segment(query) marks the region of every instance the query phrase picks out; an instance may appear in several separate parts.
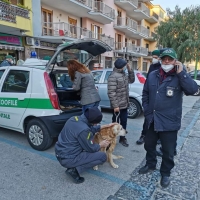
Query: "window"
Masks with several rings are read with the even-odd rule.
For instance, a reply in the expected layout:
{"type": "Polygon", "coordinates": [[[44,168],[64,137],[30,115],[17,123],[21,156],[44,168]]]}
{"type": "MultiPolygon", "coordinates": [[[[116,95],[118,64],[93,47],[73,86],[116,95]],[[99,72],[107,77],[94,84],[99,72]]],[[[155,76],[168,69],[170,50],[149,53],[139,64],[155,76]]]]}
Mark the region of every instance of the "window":
{"type": "Polygon", "coordinates": [[[146,48],[149,49],[149,45],[150,44],[146,43],[146,48]]]}
{"type": "Polygon", "coordinates": [[[112,72],[113,71],[107,71],[105,76],[104,83],[108,83],[108,78],[112,72]]]}
{"type": "Polygon", "coordinates": [[[24,5],[24,0],[17,0],[18,5],[19,4],[24,5]]]}
{"type": "Polygon", "coordinates": [[[147,62],[143,62],[143,71],[147,71],[147,62]]]}
{"type": "Polygon", "coordinates": [[[161,11],[160,10],[159,16],[163,19],[164,19],[164,13],[161,11]]]}
{"type": "Polygon", "coordinates": [[[2,92],[7,92],[22,93],[26,93],[27,87],[28,87],[29,79],[29,72],[27,71],[11,70],[7,76],[5,81],[3,85],[2,92]]]}
{"type": "Polygon", "coordinates": [[[70,25],[70,33],[73,35],[70,35],[74,38],[76,38],[77,34],[77,20],[72,18],[68,17],[68,21],[70,25]]]}
{"type": "Polygon", "coordinates": [[[52,22],[53,20],[52,21],[53,17],[53,11],[52,11],[45,9],[42,8],[42,12],[43,24],[43,35],[45,35],[52,36],[53,34],[52,22]]]}
{"type": "Polygon", "coordinates": [[[99,83],[100,83],[100,79],[103,72],[101,71],[95,71],[97,72],[92,72],[93,76],[94,76],[94,80],[96,84],[99,83]]]}
{"type": "Polygon", "coordinates": [[[0,70],[0,80],[1,78],[2,77],[5,70],[0,70]]]}
{"type": "Polygon", "coordinates": [[[93,38],[97,39],[101,39],[102,29],[101,27],[97,26],[92,24],[91,27],[93,35],[93,38]]]}

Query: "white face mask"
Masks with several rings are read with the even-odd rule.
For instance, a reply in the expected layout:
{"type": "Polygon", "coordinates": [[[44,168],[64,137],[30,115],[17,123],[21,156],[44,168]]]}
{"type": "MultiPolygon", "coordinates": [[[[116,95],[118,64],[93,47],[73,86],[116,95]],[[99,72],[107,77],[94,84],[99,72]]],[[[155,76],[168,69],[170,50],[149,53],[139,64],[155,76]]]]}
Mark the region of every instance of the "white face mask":
{"type": "Polygon", "coordinates": [[[164,65],[162,64],[161,66],[162,68],[166,73],[170,71],[170,70],[174,68],[174,65],[170,64],[171,65],[164,65]]]}
{"type": "Polygon", "coordinates": [[[9,62],[12,64],[15,62],[11,61],[9,62]]]}
{"type": "Polygon", "coordinates": [[[153,58],[152,61],[153,64],[155,64],[159,62],[159,60],[155,58],[153,58]]]}

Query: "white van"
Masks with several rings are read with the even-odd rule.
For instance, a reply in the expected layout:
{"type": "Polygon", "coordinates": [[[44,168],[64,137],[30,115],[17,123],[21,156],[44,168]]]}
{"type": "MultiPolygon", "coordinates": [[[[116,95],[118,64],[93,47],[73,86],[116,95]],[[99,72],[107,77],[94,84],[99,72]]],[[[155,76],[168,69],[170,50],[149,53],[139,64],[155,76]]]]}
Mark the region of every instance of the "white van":
{"type": "Polygon", "coordinates": [[[44,150],[50,147],[53,142],[53,138],[58,136],[66,121],[73,116],[82,114],[81,104],[79,103],[80,97],[78,93],[71,88],[61,83],[67,78],[68,78],[66,62],[70,59],[76,59],[86,65],[96,56],[108,51],[112,50],[110,46],[98,40],[92,39],[81,39],[72,42],[68,42],[59,46],[56,52],[49,62],[46,64],[36,59],[29,59],[21,66],[12,66],[0,67],[0,127],[14,130],[19,132],[26,133],[29,144],[36,150],[44,150]]]}

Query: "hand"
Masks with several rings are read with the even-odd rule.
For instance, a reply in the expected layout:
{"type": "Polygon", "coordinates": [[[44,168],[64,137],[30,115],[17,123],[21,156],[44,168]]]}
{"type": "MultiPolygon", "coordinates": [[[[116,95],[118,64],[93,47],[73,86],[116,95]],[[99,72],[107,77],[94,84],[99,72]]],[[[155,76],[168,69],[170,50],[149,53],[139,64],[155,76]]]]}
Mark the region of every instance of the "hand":
{"type": "Polygon", "coordinates": [[[130,65],[129,64],[128,62],[127,64],[127,68],[129,72],[131,69],[130,65]]]}
{"type": "Polygon", "coordinates": [[[120,111],[119,107],[115,108],[114,107],[114,111],[115,113],[120,111]]]}
{"type": "Polygon", "coordinates": [[[109,141],[105,140],[104,140],[99,143],[99,144],[101,148],[105,148],[111,143],[109,141]]]}
{"type": "Polygon", "coordinates": [[[177,74],[181,72],[182,70],[183,72],[183,66],[181,62],[180,61],[176,61],[174,65],[175,65],[175,68],[177,65],[177,69],[176,70],[177,74]]]}

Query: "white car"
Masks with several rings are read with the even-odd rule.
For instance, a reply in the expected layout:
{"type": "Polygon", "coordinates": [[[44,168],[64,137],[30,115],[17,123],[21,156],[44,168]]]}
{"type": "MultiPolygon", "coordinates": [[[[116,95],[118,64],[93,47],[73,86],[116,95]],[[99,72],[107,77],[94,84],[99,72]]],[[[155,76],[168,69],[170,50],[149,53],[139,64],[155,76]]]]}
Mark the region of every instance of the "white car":
{"type": "MultiPolygon", "coordinates": [[[[146,80],[145,76],[139,71],[134,70],[135,76],[135,82],[131,84],[129,84],[129,97],[130,105],[128,109],[128,117],[131,118],[135,118],[139,116],[143,109],[142,108],[142,92],[144,84],[146,80]]],[[[113,70],[114,69],[109,68],[109,69],[96,70],[92,71],[95,81],[97,87],[101,98],[100,107],[103,108],[111,108],[110,101],[107,94],[107,82],[108,78],[113,70]]]]}
{"type": "Polygon", "coordinates": [[[82,114],[82,109],[80,103],[79,104],[80,96],[70,88],[64,87],[60,82],[60,77],[67,75],[66,61],[74,56],[83,63],[87,64],[93,57],[108,51],[112,50],[110,46],[100,41],[93,39],[82,39],[72,42],[70,42],[60,45],[51,60],[45,65],[44,62],[37,59],[30,59],[26,60],[23,66],[10,66],[0,67],[0,127],[1,127],[17,131],[22,133],[26,133],[29,144],[36,150],[44,150],[50,147],[53,141],[53,138],[58,136],[65,123],[70,117],[82,114]]]}
{"type": "Polygon", "coordinates": [[[195,93],[194,96],[200,96],[200,81],[199,80],[195,80],[194,78],[194,80],[197,84],[199,88],[198,87],[198,92],[195,93]]]}

